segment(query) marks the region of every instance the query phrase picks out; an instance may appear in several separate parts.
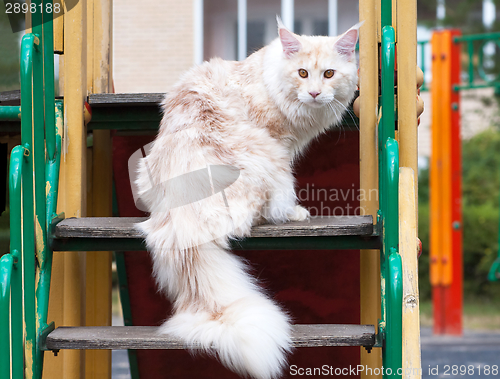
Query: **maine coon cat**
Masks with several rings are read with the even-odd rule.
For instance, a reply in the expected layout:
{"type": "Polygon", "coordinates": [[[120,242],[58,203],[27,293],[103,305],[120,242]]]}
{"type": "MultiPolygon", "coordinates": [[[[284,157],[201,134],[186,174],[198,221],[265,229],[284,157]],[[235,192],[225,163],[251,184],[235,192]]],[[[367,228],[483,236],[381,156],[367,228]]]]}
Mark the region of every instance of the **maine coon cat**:
{"type": "Polygon", "coordinates": [[[291,326],[289,317],[259,286],[255,279],[249,275],[245,263],[229,252],[229,240],[249,236],[252,225],[264,221],[276,223],[308,219],[309,211],[297,204],[292,173],[292,162],[315,137],[340,121],[355,92],[357,80],[355,49],[360,23],[338,37],[300,36],[288,31],[278,19],[279,38],[240,62],[213,59],[189,70],[165,98],[162,105],[164,112],[159,133],[146,157],[140,160],[137,184],[140,198],[151,214],[148,220],[136,226],[143,232],[154,262],[153,271],[159,287],[173,303],[174,313],[161,327],[159,331],[179,337],[188,345],[194,345],[217,357],[227,368],[242,375],[262,379],[278,377],[286,363],[286,357],[291,348],[291,326]],[[213,191],[206,196],[198,192],[207,187],[213,191]]]}

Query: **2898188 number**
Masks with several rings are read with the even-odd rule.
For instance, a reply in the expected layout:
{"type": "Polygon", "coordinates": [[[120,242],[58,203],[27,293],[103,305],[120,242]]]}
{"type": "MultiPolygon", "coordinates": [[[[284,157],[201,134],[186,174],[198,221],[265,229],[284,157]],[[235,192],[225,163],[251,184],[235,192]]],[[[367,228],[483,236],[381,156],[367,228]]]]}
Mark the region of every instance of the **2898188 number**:
{"type": "MultiPolygon", "coordinates": [[[[42,3],[38,4],[30,3],[31,4],[25,3],[6,3],[6,13],[11,14],[15,13],[16,14],[24,13],[25,14],[29,12],[33,14],[38,12],[42,13],[44,9],[42,3]]],[[[45,4],[45,13],[53,13],[57,14],[62,11],[60,3],[53,4],[50,2],[45,4]]]]}
{"type": "Polygon", "coordinates": [[[487,376],[491,375],[493,376],[497,376],[499,372],[498,365],[483,365],[485,366],[477,365],[478,366],[472,365],[444,365],[444,375],[449,376],[455,376],[462,375],[460,376],[480,375],[487,376]]]}

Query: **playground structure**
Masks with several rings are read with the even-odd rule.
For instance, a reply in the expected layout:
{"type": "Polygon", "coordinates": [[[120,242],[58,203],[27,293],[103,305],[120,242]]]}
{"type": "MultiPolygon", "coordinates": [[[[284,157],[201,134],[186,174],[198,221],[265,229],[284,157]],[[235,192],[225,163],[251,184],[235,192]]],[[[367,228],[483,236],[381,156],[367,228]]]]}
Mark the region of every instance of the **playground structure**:
{"type": "MultiPolygon", "coordinates": [[[[462,227],[462,184],[460,118],[460,90],[494,87],[496,94],[500,86],[500,81],[487,75],[484,68],[484,47],[489,43],[498,43],[500,33],[491,33],[462,36],[458,29],[434,31],[431,40],[418,42],[421,48],[421,67],[425,66],[425,45],[430,42],[432,49],[432,83],[430,87],[432,102],[432,150],[430,164],[430,279],[432,287],[434,330],[434,334],[447,334],[462,335],[463,291],[462,227]],[[462,69],[462,50],[467,51],[467,79],[464,84],[461,79],[462,69]]],[[[498,258],[488,274],[489,280],[498,280],[497,275],[500,260],[498,258]]]]}
{"type": "MultiPolygon", "coordinates": [[[[50,11],[31,15],[31,32],[23,37],[21,55],[21,105],[0,106],[0,125],[11,128],[21,123],[21,144],[13,149],[10,164],[11,250],[0,262],[0,307],[2,335],[7,336],[0,345],[1,376],[7,378],[71,377],[110,377],[110,349],[180,349],[183,345],[167,336],[156,336],[154,327],[127,326],[119,330],[110,326],[111,268],[111,250],[144,250],[143,243],[133,228],[134,219],[111,218],[111,165],[110,129],[158,128],[158,113],[151,113],[159,99],[154,94],[143,96],[111,94],[110,29],[111,1],[80,2],[53,23],[50,11]],[[64,81],[63,100],[54,100],[54,50],[65,57],[59,75],[64,81]],[[92,120],[85,119],[84,104],[87,99],[92,109],[92,120]],[[87,133],[93,131],[92,150],[87,151],[87,133]],[[80,352],[85,349],[104,349],[87,351],[84,361],[80,352]],[[44,352],[60,352],[59,358],[44,352]]],[[[360,0],[360,20],[364,20],[360,40],[360,190],[378,190],[378,198],[362,199],[360,205],[365,212],[365,216],[353,216],[351,222],[342,226],[338,218],[330,216],[320,233],[313,220],[308,226],[290,224],[292,234],[283,235],[283,227],[256,227],[251,237],[234,247],[248,249],[360,249],[360,325],[296,325],[293,337],[295,346],[362,346],[360,364],[375,369],[385,367],[384,377],[421,377],[418,308],[416,210],[417,135],[416,94],[416,1],[412,0],[382,1],[380,15],[369,0],[360,0]],[[394,77],[396,59],[398,84],[395,105],[394,77]],[[380,102],[378,83],[380,65],[381,75],[380,102]],[[398,109],[397,123],[394,110],[398,109]]],[[[32,1],[46,10],[46,1],[32,1]]]]}

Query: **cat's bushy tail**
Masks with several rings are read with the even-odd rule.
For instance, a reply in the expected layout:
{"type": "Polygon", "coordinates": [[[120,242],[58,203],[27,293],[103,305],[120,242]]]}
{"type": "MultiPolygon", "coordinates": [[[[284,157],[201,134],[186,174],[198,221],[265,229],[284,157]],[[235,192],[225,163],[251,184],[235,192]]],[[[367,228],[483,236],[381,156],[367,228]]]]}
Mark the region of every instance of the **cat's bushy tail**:
{"type": "Polygon", "coordinates": [[[291,350],[291,325],[288,317],[273,300],[267,297],[249,274],[245,265],[240,258],[227,251],[227,240],[223,238],[185,249],[178,249],[172,234],[172,226],[168,218],[159,222],[152,218],[137,226],[146,233],[146,241],[152,253],[154,265],[154,273],[158,284],[167,294],[174,304],[174,315],[161,326],[160,332],[181,338],[188,347],[200,348],[209,354],[214,355],[229,369],[241,375],[259,379],[270,379],[279,377],[286,362],[287,353],[291,350]]]}

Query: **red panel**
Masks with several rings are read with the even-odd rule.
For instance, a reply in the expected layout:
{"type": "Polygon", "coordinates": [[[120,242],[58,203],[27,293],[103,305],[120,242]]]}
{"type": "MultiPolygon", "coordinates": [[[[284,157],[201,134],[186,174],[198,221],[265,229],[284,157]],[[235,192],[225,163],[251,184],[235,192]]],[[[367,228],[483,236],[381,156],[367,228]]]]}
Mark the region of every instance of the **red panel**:
{"type": "MultiPolygon", "coordinates": [[[[453,90],[453,85],[460,83],[460,59],[461,45],[453,43],[453,38],[461,34],[459,30],[444,30],[437,33],[441,36],[442,42],[441,48],[450,52],[449,58],[444,52],[435,55],[445,57],[441,72],[435,72],[433,77],[444,79],[439,83],[446,83],[445,88],[438,88],[445,94],[444,98],[449,98],[449,103],[433,107],[434,119],[438,114],[447,119],[442,121],[450,124],[449,139],[450,143],[449,156],[444,157],[450,162],[450,176],[445,177],[448,190],[441,196],[448,202],[441,204],[441,210],[449,204],[451,212],[451,219],[443,219],[440,231],[451,234],[450,255],[441,252],[444,256],[451,257],[451,281],[445,281],[443,277],[433,281],[447,284],[433,286],[434,334],[462,335],[462,293],[463,289],[462,228],[462,206],[461,202],[462,196],[460,120],[460,101],[459,92],[453,90]]],[[[443,188],[432,187],[431,197],[438,195],[434,192],[443,188]]],[[[431,233],[435,233],[438,229],[433,227],[431,233]]],[[[435,125],[440,128],[440,123],[435,125]]],[[[438,238],[444,238],[441,234],[438,238]]],[[[437,153],[433,149],[433,154],[437,153]]]]}
{"type": "MultiPolygon", "coordinates": [[[[359,304],[359,251],[247,251],[240,254],[251,262],[254,273],[276,298],[290,313],[296,323],[335,323],[358,324],[360,311],[359,304]]],[[[335,131],[325,135],[313,144],[297,168],[298,190],[303,204],[331,214],[353,214],[359,205],[359,136],[357,131],[335,131]]],[[[238,378],[212,359],[201,356],[192,356],[184,351],[139,351],[138,356],[141,378],[153,379],[158,378],[238,378]]],[[[169,314],[170,305],[157,291],[151,276],[151,263],[147,253],[130,252],[126,254],[127,275],[129,283],[134,325],[160,325],[169,314]]],[[[127,171],[127,160],[132,153],[151,140],[126,137],[115,137],[113,162],[120,216],[136,216],[142,214],[134,207],[127,171]]],[[[305,368],[326,365],[342,368],[359,365],[359,347],[332,348],[296,349],[290,360],[290,364],[305,368]]]]}
{"type": "MultiPolygon", "coordinates": [[[[451,149],[452,191],[451,198],[452,204],[451,208],[452,212],[452,261],[453,281],[450,287],[446,301],[446,334],[462,335],[462,305],[463,277],[462,268],[463,264],[462,253],[462,206],[461,202],[462,196],[461,144],[460,129],[460,95],[458,91],[451,90],[451,149]]],[[[451,55],[450,59],[451,67],[450,72],[452,84],[460,84],[460,61],[461,45],[453,43],[453,37],[461,35],[459,30],[450,30],[451,55]]]]}

